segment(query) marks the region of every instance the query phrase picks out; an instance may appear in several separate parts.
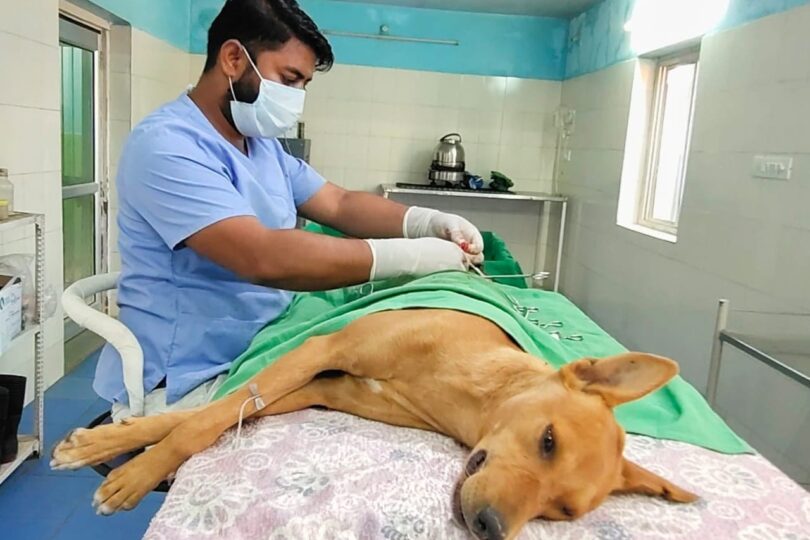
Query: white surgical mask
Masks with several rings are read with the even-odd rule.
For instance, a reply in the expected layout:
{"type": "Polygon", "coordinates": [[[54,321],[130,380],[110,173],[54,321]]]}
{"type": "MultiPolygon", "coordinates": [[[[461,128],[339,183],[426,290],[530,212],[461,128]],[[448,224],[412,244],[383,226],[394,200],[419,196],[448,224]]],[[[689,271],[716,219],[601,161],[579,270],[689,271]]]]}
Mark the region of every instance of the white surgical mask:
{"type": "Polygon", "coordinates": [[[296,125],[303,113],[306,94],[304,90],[283,85],[263,78],[246,49],[242,47],[251,65],[261,80],[260,84],[259,95],[254,103],[237,102],[233,87],[233,81],[229,78],[232,94],[234,99],[231,103],[231,113],[237,130],[245,137],[253,137],[272,138],[281,136],[296,125]]]}

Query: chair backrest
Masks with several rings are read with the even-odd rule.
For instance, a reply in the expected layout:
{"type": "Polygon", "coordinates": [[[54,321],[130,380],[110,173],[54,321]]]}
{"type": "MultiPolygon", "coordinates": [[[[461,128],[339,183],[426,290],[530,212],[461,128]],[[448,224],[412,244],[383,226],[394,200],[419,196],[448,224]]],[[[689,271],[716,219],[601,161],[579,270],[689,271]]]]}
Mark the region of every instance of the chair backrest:
{"type": "Polygon", "coordinates": [[[116,349],[121,357],[123,377],[129,400],[130,411],[135,416],[142,416],[144,412],[143,361],[143,351],[134,334],[121,322],[87,305],[86,298],[107,291],[116,289],[120,272],[90,276],[75,282],[64,291],[62,298],[62,304],[65,314],[81,327],[96,333],[116,349]]]}

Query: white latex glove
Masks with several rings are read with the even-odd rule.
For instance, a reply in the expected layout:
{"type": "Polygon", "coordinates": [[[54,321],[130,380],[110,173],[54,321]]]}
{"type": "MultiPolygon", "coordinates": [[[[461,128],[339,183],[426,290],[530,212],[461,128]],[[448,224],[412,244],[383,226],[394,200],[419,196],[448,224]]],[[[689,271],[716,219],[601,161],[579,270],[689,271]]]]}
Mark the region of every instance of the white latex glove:
{"type": "Polygon", "coordinates": [[[469,265],[469,257],[454,243],[436,238],[423,238],[421,239],[392,239],[366,240],[372,249],[373,261],[370,276],[370,281],[405,276],[421,276],[445,270],[466,270],[469,265]]]}
{"type": "Polygon", "coordinates": [[[440,212],[436,210],[413,206],[408,209],[403,224],[404,238],[412,238],[435,237],[450,241],[460,246],[462,250],[471,256],[472,264],[479,264],[483,262],[482,254],[484,247],[483,239],[478,229],[467,220],[457,215],[440,212]]]}

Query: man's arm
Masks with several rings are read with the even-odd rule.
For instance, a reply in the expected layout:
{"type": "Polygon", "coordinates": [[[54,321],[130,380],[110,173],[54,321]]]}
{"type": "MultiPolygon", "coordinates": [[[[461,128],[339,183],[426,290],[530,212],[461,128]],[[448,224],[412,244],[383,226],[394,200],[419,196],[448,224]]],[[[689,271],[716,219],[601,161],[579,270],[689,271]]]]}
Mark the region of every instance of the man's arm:
{"type": "Polygon", "coordinates": [[[313,196],[299,208],[299,213],[305,218],[338,230],[349,236],[357,238],[399,238],[403,236],[403,223],[407,208],[403,205],[370,193],[349,191],[328,182],[313,196]]]}
{"type": "Polygon", "coordinates": [[[342,239],[296,230],[275,230],[266,228],[254,217],[231,217],[203,229],[188,238],[185,244],[197,253],[234,272],[243,278],[252,282],[277,288],[296,291],[325,290],[366,282],[369,278],[372,264],[372,253],[368,243],[362,240],[342,239]]]}
{"type": "Polygon", "coordinates": [[[403,276],[419,276],[445,270],[464,270],[467,264],[464,253],[457,245],[437,238],[360,240],[342,239],[296,230],[274,230],[265,228],[254,216],[237,217],[222,220],[200,230],[187,238],[184,244],[199,254],[234,272],[242,278],[258,284],[295,291],[325,290],[382,279],[403,276]]]}

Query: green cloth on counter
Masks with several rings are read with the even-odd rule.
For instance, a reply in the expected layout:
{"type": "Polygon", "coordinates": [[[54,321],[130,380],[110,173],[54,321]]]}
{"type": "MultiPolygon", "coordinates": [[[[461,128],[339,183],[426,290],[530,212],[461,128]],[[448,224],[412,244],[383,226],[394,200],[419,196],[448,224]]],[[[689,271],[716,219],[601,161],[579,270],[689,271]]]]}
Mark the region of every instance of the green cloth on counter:
{"type": "MultiPolygon", "coordinates": [[[[248,349],[234,362],[227,380],[217,394],[217,398],[236,390],[261,370],[300,345],[309,337],[334,333],[362,316],[382,311],[418,308],[452,309],[481,316],[498,325],[529,353],[557,367],[584,357],[603,357],[625,352],[625,348],[600,328],[572,303],[560,294],[534,289],[524,289],[495,284],[469,273],[443,272],[414,280],[391,280],[325,292],[299,294],[283,316],[259,332],[248,349]],[[533,316],[544,322],[562,321],[564,326],[558,329],[563,336],[582,335],[583,341],[558,340],[531,323],[514,309],[511,300],[516,300],[520,305],[540,308],[533,316]]],[[[662,389],[640,400],[616,408],[617,421],[629,432],[659,438],[682,441],[730,454],[751,452],[750,447],[729,428],[690,384],[678,376],[662,389]]]]}

